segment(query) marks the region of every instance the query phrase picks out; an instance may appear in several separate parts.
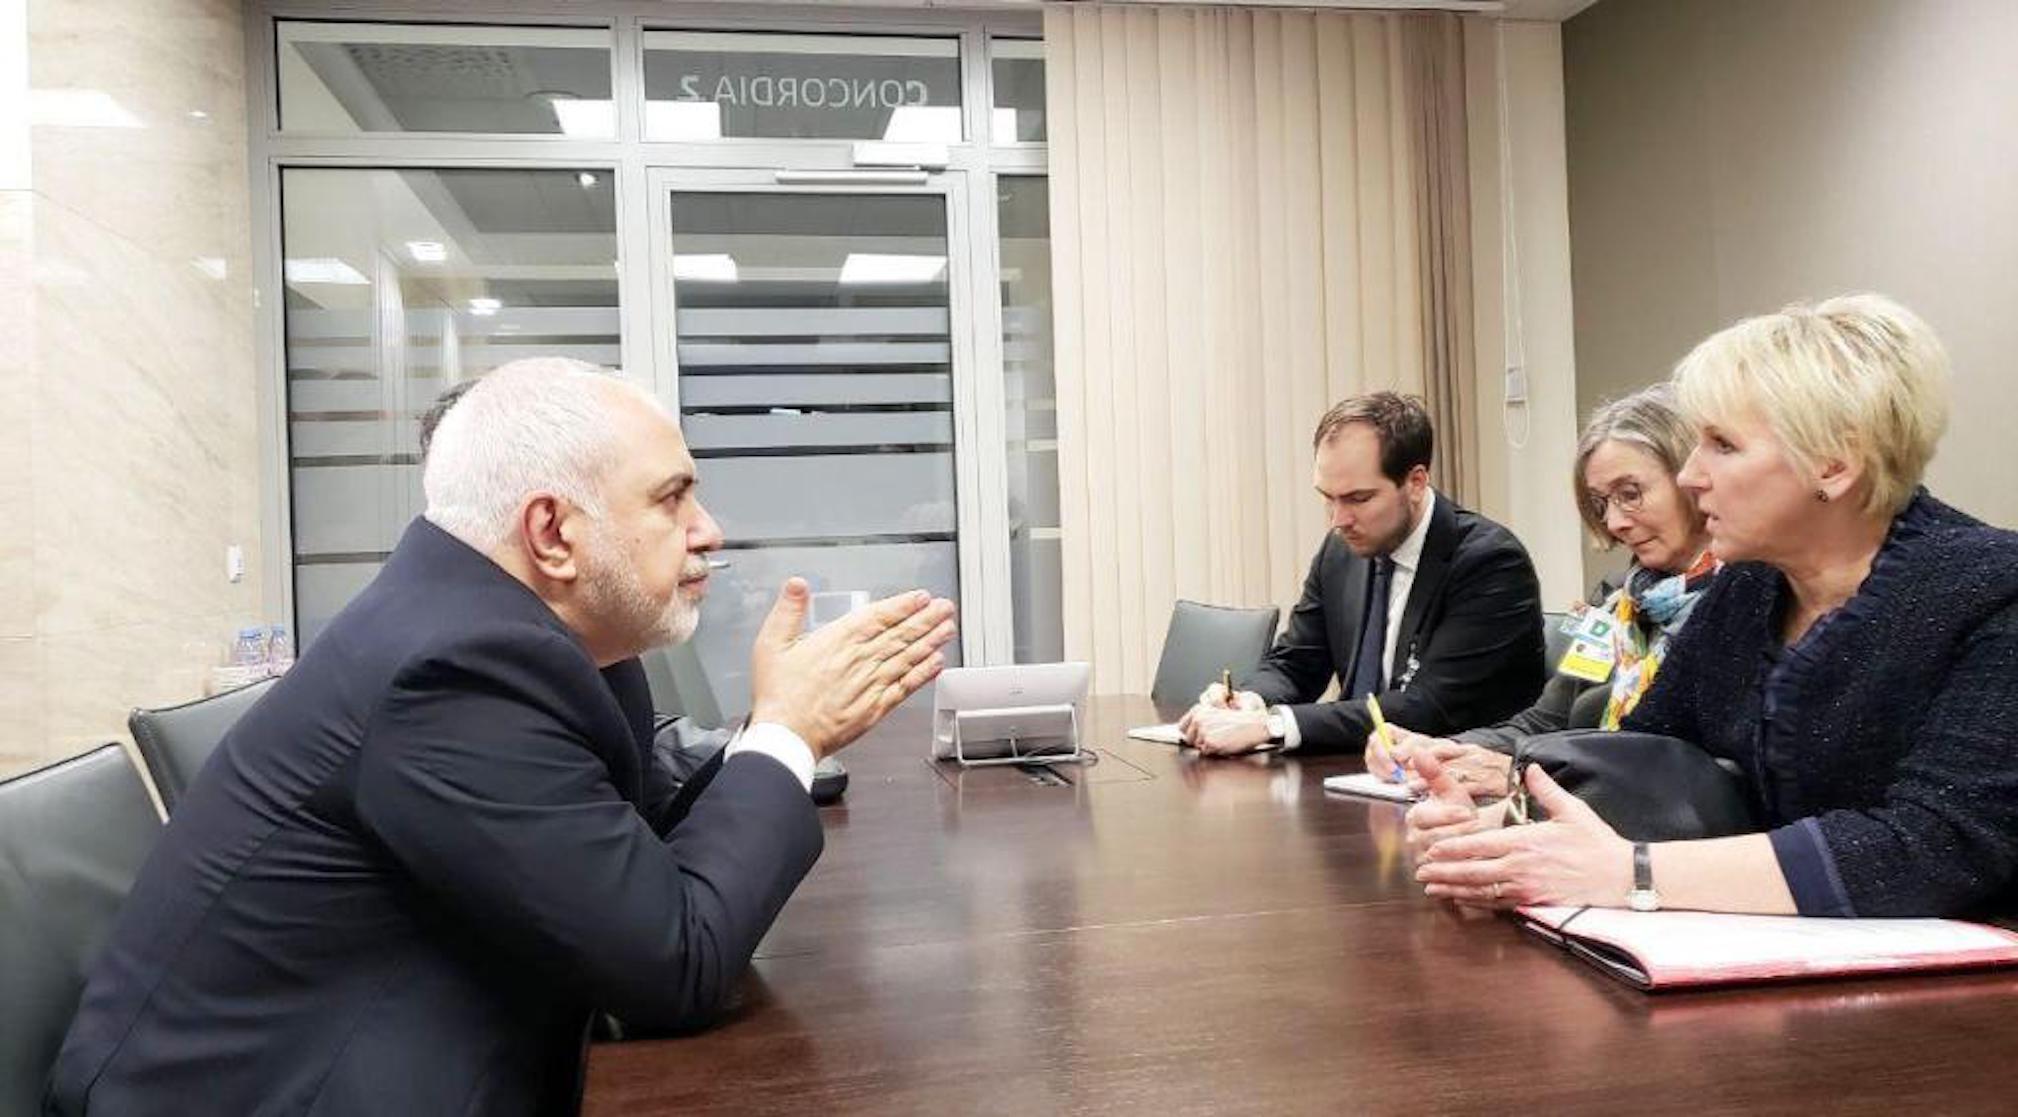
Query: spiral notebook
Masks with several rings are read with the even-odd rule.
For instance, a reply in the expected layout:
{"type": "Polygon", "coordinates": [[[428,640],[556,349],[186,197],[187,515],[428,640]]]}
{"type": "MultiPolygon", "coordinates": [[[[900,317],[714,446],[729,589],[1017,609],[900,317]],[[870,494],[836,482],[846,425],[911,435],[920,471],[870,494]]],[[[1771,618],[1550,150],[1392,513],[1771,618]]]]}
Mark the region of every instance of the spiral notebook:
{"type": "Polygon", "coordinates": [[[1647,991],[1704,986],[1996,967],[2018,965],[2018,934],[2000,927],[1945,919],[1849,919],[1725,914],[1687,911],[1635,912],[1619,908],[1535,907],[1519,908],[1524,928],[1616,978],[1647,991]]]}

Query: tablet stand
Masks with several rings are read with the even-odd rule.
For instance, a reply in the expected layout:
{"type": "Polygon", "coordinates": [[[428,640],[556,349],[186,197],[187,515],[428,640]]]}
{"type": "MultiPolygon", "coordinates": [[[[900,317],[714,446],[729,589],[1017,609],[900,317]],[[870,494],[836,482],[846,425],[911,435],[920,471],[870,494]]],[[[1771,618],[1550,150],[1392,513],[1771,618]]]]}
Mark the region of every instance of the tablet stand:
{"type": "Polygon", "coordinates": [[[1090,755],[1082,747],[1076,706],[1069,704],[1001,708],[982,708],[954,712],[952,727],[953,758],[963,767],[975,767],[1039,763],[1043,764],[1084,762],[1090,755]],[[1022,738],[1002,735],[996,723],[1011,718],[1022,720],[1043,715],[1064,715],[1068,730],[1066,738],[1070,751],[1060,751],[1054,735],[1037,739],[1047,742],[1026,753],[1022,748],[1022,738]],[[970,741],[977,746],[984,742],[1006,741],[1009,747],[1008,755],[969,757],[965,751],[970,741]],[[969,739],[969,726],[985,735],[969,739]]]}

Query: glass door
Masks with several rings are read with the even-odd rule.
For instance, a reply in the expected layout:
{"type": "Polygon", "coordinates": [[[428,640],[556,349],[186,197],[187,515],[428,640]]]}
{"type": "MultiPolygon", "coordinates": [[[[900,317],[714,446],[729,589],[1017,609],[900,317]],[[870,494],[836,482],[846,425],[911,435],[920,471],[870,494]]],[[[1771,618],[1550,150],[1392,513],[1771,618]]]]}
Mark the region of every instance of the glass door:
{"type": "Polygon", "coordinates": [[[790,173],[663,171],[655,175],[654,327],[664,396],[674,403],[701,474],[703,499],[726,533],[728,568],[715,575],[695,647],[724,711],[748,709],[747,650],[783,579],[797,573],[812,583],[815,623],[840,615],[857,603],[918,586],[958,601],[978,559],[963,550],[974,482],[962,453],[967,332],[956,200],[957,185],[922,173],[812,174],[813,182],[781,183],[790,173]]]}

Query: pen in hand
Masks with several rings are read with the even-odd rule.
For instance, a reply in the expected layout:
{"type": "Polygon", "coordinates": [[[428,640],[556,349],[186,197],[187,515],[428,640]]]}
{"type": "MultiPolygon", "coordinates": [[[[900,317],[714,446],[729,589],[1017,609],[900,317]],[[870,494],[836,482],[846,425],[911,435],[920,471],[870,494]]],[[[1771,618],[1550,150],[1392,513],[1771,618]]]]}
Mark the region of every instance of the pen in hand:
{"type": "Polygon", "coordinates": [[[1222,669],[1222,675],[1220,681],[1223,693],[1223,702],[1226,709],[1237,709],[1234,694],[1230,668],[1222,669]]]}
{"type": "Polygon", "coordinates": [[[1367,707],[1384,752],[1392,766],[1392,772],[1387,778],[1390,783],[1406,783],[1406,774],[1400,762],[1395,756],[1396,747],[1392,731],[1384,717],[1376,696],[1369,694],[1366,699],[1367,707]]]}

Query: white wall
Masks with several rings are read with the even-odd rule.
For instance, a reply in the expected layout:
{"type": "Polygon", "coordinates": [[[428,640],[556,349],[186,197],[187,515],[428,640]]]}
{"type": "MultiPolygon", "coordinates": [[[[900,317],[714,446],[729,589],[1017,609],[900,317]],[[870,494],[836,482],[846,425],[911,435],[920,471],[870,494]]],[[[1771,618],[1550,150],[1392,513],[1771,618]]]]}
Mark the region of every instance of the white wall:
{"type": "Polygon", "coordinates": [[[1579,524],[1566,479],[1577,430],[1577,354],[1573,332],[1560,30],[1557,24],[1466,20],[1467,87],[1473,204],[1474,301],[1480,442],[1481,510],[1518,534],[1538,566],[1545,608],[1559,608],[1585,595],[1579,524]],[[1509,361],[1519,361],[1526,372],[1527,404],[1504,404],[1504,371],[1509,361]]]}
{"type": "Polygon", "coordinates": [[[1925,316],[1947,342],[1956,367],[1952,426],[1929,476],[1936,494],[1991,522],[2018,526],[2018,467],[2004,439],[2018,400],[2018,312],[2018,5],[2006,0],[1768,0],[1710,5],[1688,0],[1603,0],[1564,25],[1579,394],[1584,406],[1660,378],[1693,343],[1732,320],[1795,300],[1861,289],[1890,293],[1925,316]]]}

